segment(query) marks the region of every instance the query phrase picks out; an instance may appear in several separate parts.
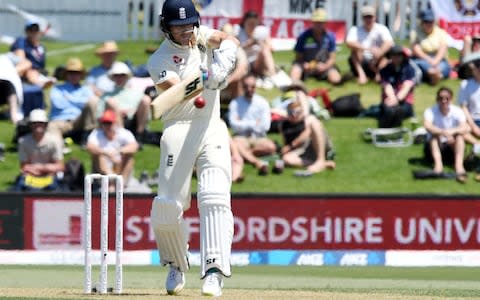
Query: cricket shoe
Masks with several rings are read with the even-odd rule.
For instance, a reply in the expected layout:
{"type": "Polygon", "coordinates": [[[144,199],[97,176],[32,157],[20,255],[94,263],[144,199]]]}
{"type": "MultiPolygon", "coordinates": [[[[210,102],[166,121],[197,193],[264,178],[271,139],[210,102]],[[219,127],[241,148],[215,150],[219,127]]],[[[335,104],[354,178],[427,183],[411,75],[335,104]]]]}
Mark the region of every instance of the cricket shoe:
{"type": "Polygon", "coordinates": [[[170,269],[166,280],[166,286],[167,294],[172,295],[178,295],[183,289],[185,285],[185,277],[184,272],[180,271],[178,267],[170,265],[170,269]]]}
{"type": "Polygon", "coordinates": [[[223,280],[222,276],[220,272],[213,272],[206,275],[202,288],[202,295],[205,296],[210,296],[217,297],[222,295],[223,281],[223,280]]]}

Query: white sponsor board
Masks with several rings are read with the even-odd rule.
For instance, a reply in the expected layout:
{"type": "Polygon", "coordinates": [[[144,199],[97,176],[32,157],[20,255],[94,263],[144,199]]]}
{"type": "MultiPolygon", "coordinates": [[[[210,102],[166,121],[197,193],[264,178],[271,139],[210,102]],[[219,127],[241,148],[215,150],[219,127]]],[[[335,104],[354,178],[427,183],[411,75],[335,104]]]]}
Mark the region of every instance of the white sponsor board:
{"type": "Polygon", "coordinates": [[[480,266],[480,250],[458,251],[434,251],[430,250],[420,251],[409,251],[391,250],[386,252],[385,261],[385,266],[408,267],[416,267],[439,266],[451,266],[474,267],[480,266]]]}

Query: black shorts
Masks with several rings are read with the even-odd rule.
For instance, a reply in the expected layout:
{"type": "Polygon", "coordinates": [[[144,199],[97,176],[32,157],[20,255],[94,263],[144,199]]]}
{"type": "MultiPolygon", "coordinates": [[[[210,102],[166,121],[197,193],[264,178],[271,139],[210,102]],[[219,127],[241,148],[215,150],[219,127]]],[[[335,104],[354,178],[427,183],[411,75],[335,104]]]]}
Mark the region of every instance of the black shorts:
{"type": "Polygon", "coordinates": [[[15,89],[12,83],[11,82],[6,80],[0,79],[0,105],[3,105],[8,103],[8,99],[11,95],[16,93],[15,89]]]}

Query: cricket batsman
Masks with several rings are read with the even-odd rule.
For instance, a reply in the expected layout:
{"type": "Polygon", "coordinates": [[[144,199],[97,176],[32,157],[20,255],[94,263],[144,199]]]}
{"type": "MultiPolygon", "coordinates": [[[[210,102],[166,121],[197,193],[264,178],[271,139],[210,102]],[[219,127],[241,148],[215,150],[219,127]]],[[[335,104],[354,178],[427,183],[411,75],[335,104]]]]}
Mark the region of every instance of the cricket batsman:
{"type": "Polygon", "coordinates": [[[184,288],[185,282],[184,274],[189,268],[187,253],[188,247],[188,234],[182,213],[190,208],[191,196],[191,176],[195,165],[198,179],[197,197],[200,220],[200,237],[201,277],[204,281],[201,295],[212,296],[222,295],[223,277],[231,277],[230,259],[233,230],[233,217],[231,209],[231,162],[229,146],[229,134],[226,126],[220,117],[219,90],[226,86],[226,77],[234,67],[239,41],[223,32],[200,26],[200,16],[191,0],[166,0],[163,5],[161,15],[161,27],[166,37],[164,41],[148,60],[148,70],[159,92],[166,90],[200,69],[208,71],[208,78],[204,83],[205,88],[201,94],[205,101],[204,105],[195,106],[193,100],[187,98],[163,114],[164,129],[160,146],[161,151],[160,158],[158,195],[153,200],[151,212],[151,221],[160,255],[161,263],[170,267],[166,282],[167,294],[176,295],[184,288]]]}

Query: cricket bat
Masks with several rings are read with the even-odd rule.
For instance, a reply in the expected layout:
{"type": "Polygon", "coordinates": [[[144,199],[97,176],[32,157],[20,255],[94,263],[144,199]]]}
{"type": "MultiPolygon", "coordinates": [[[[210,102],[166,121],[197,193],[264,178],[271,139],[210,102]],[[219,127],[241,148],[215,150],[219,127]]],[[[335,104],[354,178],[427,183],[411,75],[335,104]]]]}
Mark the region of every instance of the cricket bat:
{"type": "Polygon", "coordinates": [[[208,79],[208,73],[199,69],[199,70],[181,81],[167,89],[157,96],[150,104],[151,108],[151,114],[153,119],[158,119],[167,111],[176,105],[185,100],[191,99],[199,94],[203,91],[204,87],[204,81],[208,79]]]}

